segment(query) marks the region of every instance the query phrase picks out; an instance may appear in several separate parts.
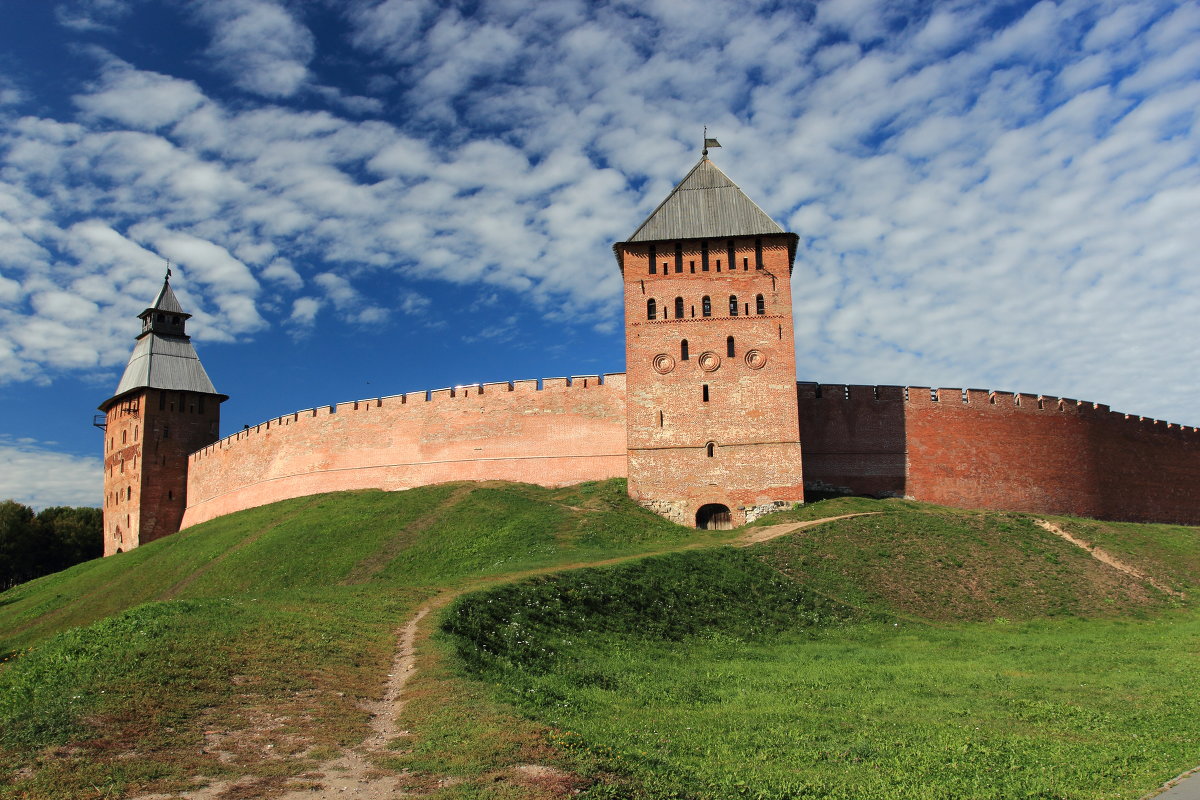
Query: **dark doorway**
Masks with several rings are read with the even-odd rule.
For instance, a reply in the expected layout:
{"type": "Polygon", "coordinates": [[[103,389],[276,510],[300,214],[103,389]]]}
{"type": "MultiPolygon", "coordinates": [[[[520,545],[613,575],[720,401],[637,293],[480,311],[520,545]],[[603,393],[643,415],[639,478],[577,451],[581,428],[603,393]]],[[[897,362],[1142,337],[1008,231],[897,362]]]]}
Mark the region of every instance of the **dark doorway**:
{"type": "Polygon", "coordinates": [[[730,509],[726,506],[721,504],[706,504],[699,508],[696,515],[696,528],[710,530],[729,530],[733,527],[730,509]]]}

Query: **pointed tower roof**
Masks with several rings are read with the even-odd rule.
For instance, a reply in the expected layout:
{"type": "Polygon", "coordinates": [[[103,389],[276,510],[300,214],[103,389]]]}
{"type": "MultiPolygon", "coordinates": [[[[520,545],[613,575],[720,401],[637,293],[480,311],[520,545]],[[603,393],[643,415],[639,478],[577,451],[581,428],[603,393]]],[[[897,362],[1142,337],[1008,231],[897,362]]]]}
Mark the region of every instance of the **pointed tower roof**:
{"type": "Polygon", "coordinates": [[[705,155],[644,222],[637,228],[628,241],[615,243],[613,250],[622,273],[625,269],[624,258],[627,245],[658,241],[677,241],[685,239],[719,239],[745,236],[782,235],[788,237],[789,271],[794,263],[799,237],[778,225],[705,155]]]}
{"type": "Polygon", "coordinates": [[[192,315],[185,314],[174,293],[170,286],[168,277],[164,282],[163,286],[156,298],[149,308],[144,311],[142,315],[155,311],[178,314],[188,317],[192,315]]]}
{"type": "Polygon", "coordinates": [[[99,407],[104,412],[122,396],[146,388],[195,392],[214,395],[224,401],[228,396],[219,394],[204,369],[185,329],[185,321],[192,316],[184,312],[169,284],[169,276],[152,304],[138,315],[144,326],[114,394],[99,407]]]}
{"type": "Polygon", "coordinates": [[[707,157],[703,157],[688,174],[629,238],[630,243],[652,241],[727,237],[786,233],[707,157]]]}

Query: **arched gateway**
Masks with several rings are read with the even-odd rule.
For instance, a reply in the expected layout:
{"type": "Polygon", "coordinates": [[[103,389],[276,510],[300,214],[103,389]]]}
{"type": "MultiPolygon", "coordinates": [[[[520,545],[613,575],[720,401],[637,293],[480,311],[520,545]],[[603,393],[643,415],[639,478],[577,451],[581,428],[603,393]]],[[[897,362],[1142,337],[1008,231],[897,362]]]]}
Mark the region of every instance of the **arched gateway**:
{"type": "Polygon", "coordinates": [[[732,515],[728,506],[721,504],[705,504],[697,510],[695,523],[697,528],[709,530],[728,530],[733,528],[732,515]]]}

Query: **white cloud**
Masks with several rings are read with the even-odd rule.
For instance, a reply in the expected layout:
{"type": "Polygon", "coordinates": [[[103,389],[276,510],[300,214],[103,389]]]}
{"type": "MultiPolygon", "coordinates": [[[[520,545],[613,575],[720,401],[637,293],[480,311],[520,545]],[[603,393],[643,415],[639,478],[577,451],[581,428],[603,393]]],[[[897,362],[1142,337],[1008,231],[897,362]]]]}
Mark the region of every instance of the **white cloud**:
{"type": "Polygon", "coordinates": [[[404,313],[412,315],[423,314],[431,307],[432,301],[428,298],[416,292],[410,291],[402,293],[399,303],[399,307],[404,313]]]}
{"type": "Polygon", "coordinates": [[[322,305],[322,301],[316,298],[308,297],[299,297],[295,299],[289,319],[292,322],[303,327],[310,327],[314,324],[316,316],[322,305]]]}
{"type": "Polygon", "coordinates": [[[312,34],[284,5],[266,0],[223,0],[223,2],[201,4],[195,12],[212,26],[212,39],[207,52],[217,68],[229,75],[241,89],[270,98],[288,97],[300,90],[309,79],[308,63],[314,54],[314,40],[312,34]]]}
{"type": "Polygon", "coordinates": [[[360,324],[377,324],[382,322],[388,317],[387,310],[370,302],[344,278],[332,273],[320,273],[313,278],[314,282],[324,290],[327,300],[349,321],[360,324]]]}
{"type": "Polygon", "coordinates": [[[51,506],[99,506],[102,495],[103,471],[101,459],[94,457],[78,457],[49,449],[54,444],[0,435],[0,499],[10,499],[32,507],[36,512],[51,506]]]}
{"type": "Polygon", "coordinates": [[[134,3],[130,0],[71,0],[57,4],[54,9],[55,16],[59,24],[74,31],[85,32],[111,32],[116,30],[116,23],[132,11],[134,3]]]}
{"type": "MultiPolygon", "coordinates": [[[[13,333],[32,317],[59,323],[55,290],[77,293],[98,331],[89,356],[102,365],[128,354],[127,332],[115,323],[154,293],[163,255],[176,260],[200,336],[235,338],[270,323],[306,327],[387,319],[378,297],[394,298],[401,314],[423,310],[409,286],[413,277],[520,290],[532,307],[586,326],[611,326],[619,314],[619,282],[608,247],[629,234],[695,160],[702,124],[727,145],[712,155],[765,209],[804,237],[796,274],[800,358],[806,378],[986,384],[1085,395],[1126,407],[1145,402],[1135,388],[1144,372],[1165,386],[1187,386],[1190,370],[1157,345],[1200,316],[1185,256],[1197,249],[1197,197],[1195,4],[1042,2],[996,29],[1002,8],[961,2],[910,3],[831,0],[811,10],[765,3],[731,7],[661,1],[630,7],[556,0],[454,6],[413,0],[357,3],[337,8],[350,30],[322,30],[322,47],[344,35],[359,49],[323,53],[299,16],[306,6],[237,0],[196,11],[213,34],[207,54],[246,91],[273,98],[271,104],[109,60],[93,87],[77,95],[80,120],[18,119],[0,133],[0,268],[11,285],[0,284],[0,372],[28,376],[40,366],[85,363],[90,353],[33,352],[13,333]],[[339,58],[357,69],[355,88],[335,82],[326,66],[339,58]]],[[[1153,401],[1195,415],[1186,393],[1170,388],[1153,401]]]]}
{"type": "Polygon", "coordinates": [[[75,103],[87,113],[141,130],[153,130],[176,122],[203,102],[204,96],[194,83],[158,73],[134,69],[124,62],[112,60],[106,67],[98,84],[88,93],[74,96],[75,103]]]}

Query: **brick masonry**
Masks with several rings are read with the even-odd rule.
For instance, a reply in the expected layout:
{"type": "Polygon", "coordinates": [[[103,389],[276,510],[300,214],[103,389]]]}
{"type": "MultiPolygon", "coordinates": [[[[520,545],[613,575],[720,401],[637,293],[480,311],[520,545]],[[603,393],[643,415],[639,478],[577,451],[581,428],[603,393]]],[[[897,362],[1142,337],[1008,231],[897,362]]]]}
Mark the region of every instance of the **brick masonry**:
{"type": "Polygon", "coordinates": [[[951,506],[1079,515],[1114,520],[1200,524],[1200,430],[1114,412],[1104,405],[1064,398],[973,389],[799,384],[798,392],[807,484],[810,490],[907,497],[951,506]]]}
{"type": "Polygon", "coordinates": [[[224,439],[193,454],[187,467],[189,506],[183,522],[184,527],[235,511],[294,497],[332,491],[369,488],[394,490],[455,480],[503,480],[557,486],[626,475],[624,374],[563,378],[495,383],[378,398],[315,408],[279,417],[224,439]]]}
{"type": "Polygon", "coordinates": [[[214,396],[196,393],[147,389],[122,398],[111,406],[106,413],[105,443],[104,554],[111,555],[174,533],[180,529],[187,504],[189,454],[217,439],[219,427],[219,403],[214,396]]]}
{"type": "Polygon", "coordinates": [[[715,240],[691,240],[618,245],[624,280],[628,398],[628,488],[632,498],[681,524],[696,525],[699,508],[708,505],[726,506],[735,525],[746,521],[746,509],[777,501],[803,500],[803,472],[796,405],[794,336],[792,328],[789,237],[779,235],[715,240]]]}
{"type": "Polygon", "coordinates": [[[796,384],[786,368],[794,362],[790,316],[770,313],[790,290],[780,285],[761,315],[718,316],[717,299],[756,297],[764,276],[736,274],[712,294],[713,318],[690,315],[709,285],[687,274],[662,276],[642,294],[641,277],[626,281],[630,364],[640,367],[628,374],[488,384],[343,403],[281,416],[204,447],[183,461],[191,442],[210,441],[217,422],[215,402],[202,414],[157,406],[161,392],[149,391],[111,407],[106,442],[106,553],[238,510],[314,493],[358,488],[400,489],[452,480],[514,480],[549,486],[628,476],[631,496],[663,516],[691,526],[701,504],[728,505],[736,522],[751,519],[773,504],[788,504],[822,492],[904,497],[953,506],[1081,515],[1109,519],[1200,524],[1200,430],[1110,411],[1106,406],[1069,399],[955,388],[796,384]],[[728,335],[734,335],[737,355],[754,348],[767,355],[757,370],[725,350],[728,335]],[[645,320],[647,298],[668,304],[669,320],[645,320]],[[699,366],[699,356],[711,351],[723,362],[710,372],[699,366]],[[656,356],[670,353],[675,363],[665,375],[654,368],[656,356]],[[685,316],[674,321],[675,296],[685,297],[685,316]],[[689,359],[681,360],[681,339],[689,340],[689,359]]]}

